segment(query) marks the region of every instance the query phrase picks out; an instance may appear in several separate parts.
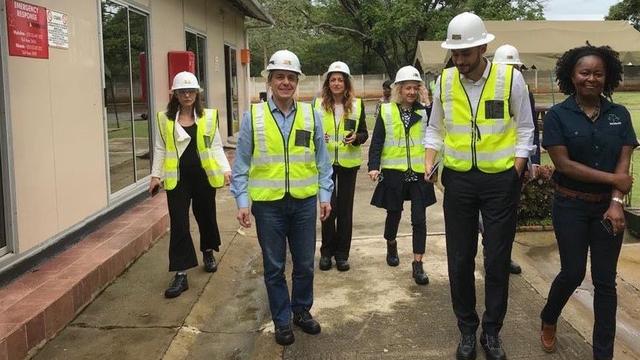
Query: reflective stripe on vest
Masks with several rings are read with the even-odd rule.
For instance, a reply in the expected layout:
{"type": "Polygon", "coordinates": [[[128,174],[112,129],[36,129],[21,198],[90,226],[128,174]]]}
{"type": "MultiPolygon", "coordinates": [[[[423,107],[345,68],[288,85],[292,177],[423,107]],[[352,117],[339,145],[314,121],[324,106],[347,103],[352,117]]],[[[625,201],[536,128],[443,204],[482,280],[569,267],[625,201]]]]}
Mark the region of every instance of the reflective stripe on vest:
{"type": "Polygon", "coordinates": [[[492,64],[479,100],[475,118],[472,113],[472,106],[460,79],[459,71],[454,67],[443,70],[441,77],[441,100],[443,108],[445,132],[443,162],[445,167],[458,171],[469,171],[473,166],[486,173],[497,173],[512,168],[515,162],[516,128],[511,114],[509,102],[511,94],[511,86],[513,71],[512,65],[492,64]]]}
{"type": "MultiPolygon", "coordinates": [[[[314,107],[322,116],[323,129],[329,137],[329,141],[327,145],[328,154],[332,164],[336,164],[346,168],[353,168],[361,165],[362,161],[362,155],[361,146],[355,146],[351,144],[346,144],[342,141],[349,133],[350,131],[345,130],[345,122],[344,115],[337,125],[334,119],[334,112],[327,112],[322,105],[321,99],[314,100],[314,107]]],[[[362,100],[356,97],[353,102],[349,118],[355,120],[355,126],[353,131],[356,132],[359,126],[362,107],[362,100]]]]}
{"type": "Polygon", "coordinates": [[[422,120],[412,125],[407,136],[404,124],[401,118],[400,111],[396,103],[386,103],[381,105],[380,111],[385,129],[385,141],[382,153],[381,162],[381,168],[405,171],[410,168],[414,171],[420,173],[424,173],[424,159],[425,149],[423,143],[424,132],[427,122],[427,117],[426,110],[422,109],[415,112],[422,117],[422,120]]]}
{"type": "MultiPolygon", "coordinates": [[[[202,167],[205,171],[209,184],[213,187],[218,188],[224,186],[224,175],[214,156],[212,146],[217,127],[218,114],[216,109],[204,109],[203,116],[196,120],[197,129],[196,132],[196,146],[202,167]]],[[[158,112],[157,117],[158,128],[165,143],[165,155],[163,167],[164,175],[164,189],[171,190],[175,188],[179,180],[179,159],[175,141],[175,120],[168,119],[165,112],[158,112]]]]}
{"type": "Polygon", "coordinates": [[[315,122],[312,105],[296,102],[296,111],[288,141],[285,140],[279,127],[270,110],[268,102],[251,105],[251,115],[254,146],[249,173],[249,195],[253,201],[270,201],[282,199],[288,192],[293,198],[303,199],[318,194],[318,172],[315,160],[315,122]],[[297,137],[300,143],[296,144],[296,132],[302,133],[297,137]]]}

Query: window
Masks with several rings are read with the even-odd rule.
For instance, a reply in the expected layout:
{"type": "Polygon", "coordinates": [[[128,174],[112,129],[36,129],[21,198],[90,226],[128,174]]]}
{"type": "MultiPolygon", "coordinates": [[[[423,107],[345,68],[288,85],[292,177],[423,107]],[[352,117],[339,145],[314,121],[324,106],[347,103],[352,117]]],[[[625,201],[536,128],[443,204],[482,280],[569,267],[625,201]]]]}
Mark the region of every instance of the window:
{"type": "Polygon", "coordinates": [[[201,98],[205,105],[207,100],[206,73],[206,38],[203,36],[193,32],[187,31],[185,32],[186,44],[186,50],[195,53],[196,67],[195,74],[198,80],[200,86],[203,90],[201,98]]]}
{"type": "Polygon", "coordinates": [[[110,191],[114,193],[142,179],[150,174],[150,122],[154,114],[149,114],[148,69],[148,16],[124,5],[108,0],[102,0],[102,33],[105,81],[105,103],[109,159],[110,191]]]}

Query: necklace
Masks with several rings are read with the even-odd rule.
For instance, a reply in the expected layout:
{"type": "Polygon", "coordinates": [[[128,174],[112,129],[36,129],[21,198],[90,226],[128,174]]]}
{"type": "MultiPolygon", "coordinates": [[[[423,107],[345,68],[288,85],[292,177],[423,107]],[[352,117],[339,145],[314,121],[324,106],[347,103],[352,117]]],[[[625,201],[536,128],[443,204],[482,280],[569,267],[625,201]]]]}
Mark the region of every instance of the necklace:
{"type": "Polygon", "coordinates": [[[593,111],[589,112],[588,112],[583,104],[576,99],[576,103],[581,111],[593,122],[597,119],[600,113],[600,105],[598,104],[594,107],[593,111]]]}

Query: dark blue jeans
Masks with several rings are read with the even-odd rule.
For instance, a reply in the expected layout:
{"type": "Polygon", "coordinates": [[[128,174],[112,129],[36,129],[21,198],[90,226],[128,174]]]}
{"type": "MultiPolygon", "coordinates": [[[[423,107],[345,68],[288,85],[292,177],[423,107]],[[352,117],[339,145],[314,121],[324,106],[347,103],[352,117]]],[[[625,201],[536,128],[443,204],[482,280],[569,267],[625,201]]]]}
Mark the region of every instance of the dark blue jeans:
{"type": "Polygon", "coordinates": [[[295,199],[287,195],[283,200],[274,201],[252,202],[252,213],[255,217],[258,239],[262,249],[264,268],[264,278],[269,300],[270,311],[275,325],[280,326],[289,324],[292,312],[308,311],[312,306],[313,300],[314,261],[316,233],[317,200],[315,196],[305,199],[295,199]],[[290,299],[285,274],[285,267],[287,242],[290,250],[293,264],[292,279],[292,294],[290,299]]]}
{"type": "Polygon", "coordinates": [[[616,270],[622,242],[622,233],[614,236],[606,232],[601,223],[602,217],[609,205],[608,201],[601,203],[590,203],[580,200],[567,198],[556,195],[553,206],[553,222],[561,263],[561,271],[552,283],[547,302],[541,314],[542,320],[548,324],[555,324],[568,300],[575,290],[582,282],[585,276],[588,250],[591,254],[591,275],[594,288],[594,308],[595,322],[593,332],[593,356],[598,359],[612,359],[615,339],[617,299],[616,284],[616,270]]]}

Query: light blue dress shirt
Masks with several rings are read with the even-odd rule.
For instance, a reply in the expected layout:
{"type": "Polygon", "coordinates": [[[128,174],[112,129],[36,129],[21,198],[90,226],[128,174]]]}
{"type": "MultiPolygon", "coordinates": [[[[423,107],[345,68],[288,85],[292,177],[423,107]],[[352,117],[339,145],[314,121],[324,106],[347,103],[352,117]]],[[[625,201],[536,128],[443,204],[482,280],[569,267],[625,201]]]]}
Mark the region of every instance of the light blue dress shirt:
{"type": "MultiPolygon", "coordinates": [[[[230,189],[236,200],[238,208],[249,208],[248,182],[249,172],[251,163],[253,148],[253,131],[250,111],[246,111],[243,115],[240,127],[238,142],[236,147],[235,160],[232,169],[232,180],[230,189]]],[[[328,154],[326,144],[324,140],[324,132],[322,126],[321,116],[315,109],[315,127],[314,142],[316,151],[315,156],[316,165],[318,170],[318,177],[319,191],[318,195],[320,202],[330,202],[334,184],[333,185],[332,176],[333,169],[328,154]]],[[[296,102],[293,103],[291,111],[285,116],[277,107],[270,96],[267,101],[276,122],[283,134],[286,147],[296,111],[296,102]]]]}

